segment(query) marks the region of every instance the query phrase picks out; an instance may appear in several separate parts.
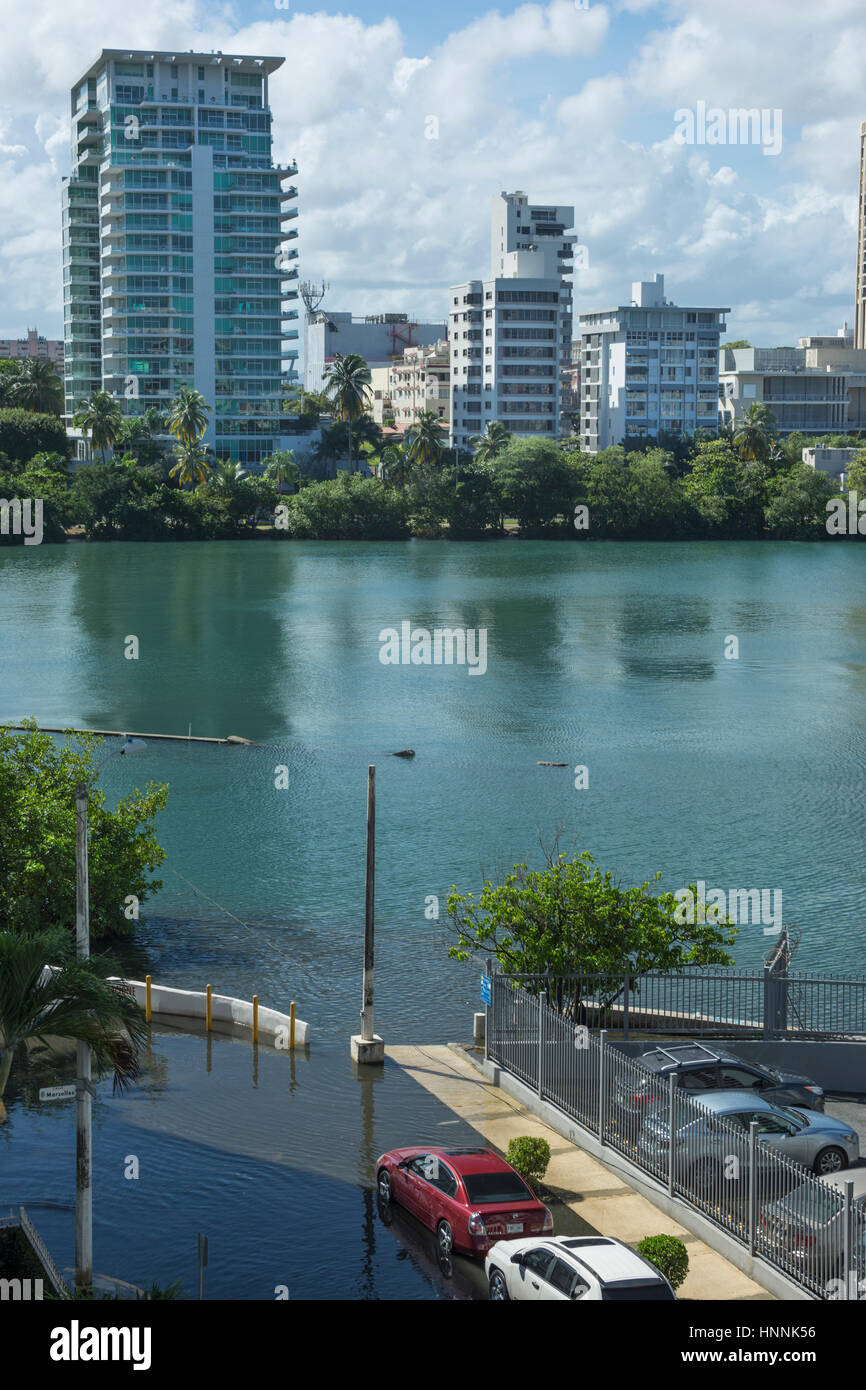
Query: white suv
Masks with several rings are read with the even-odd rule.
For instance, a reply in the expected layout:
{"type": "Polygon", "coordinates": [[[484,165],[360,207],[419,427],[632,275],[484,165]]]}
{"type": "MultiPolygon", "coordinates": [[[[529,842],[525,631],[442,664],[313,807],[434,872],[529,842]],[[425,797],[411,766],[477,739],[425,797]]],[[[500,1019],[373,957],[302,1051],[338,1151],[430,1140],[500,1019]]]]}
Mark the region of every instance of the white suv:
{"type": "Polygon", "coordinates": [[[572,1301],[633,1300],[676,1301],[673,1288],[657,1268],[621,1241],[599,1236],[534,1238],[496,1242],[490,1249],[485,1262],[491,1301],[572,1301]]]}

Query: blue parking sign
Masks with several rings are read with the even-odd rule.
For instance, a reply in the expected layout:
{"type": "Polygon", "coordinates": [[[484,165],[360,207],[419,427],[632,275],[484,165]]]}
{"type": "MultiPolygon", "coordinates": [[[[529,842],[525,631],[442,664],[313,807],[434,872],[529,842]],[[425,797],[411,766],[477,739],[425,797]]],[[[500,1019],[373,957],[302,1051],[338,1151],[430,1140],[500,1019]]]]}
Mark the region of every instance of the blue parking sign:
{"type": "Polygon", "coordinates": [[[487,1006],[492,1006],[492,982],[489,976],[482,975],[480,981],[480,997],[482,1002],[487,1006]]]}

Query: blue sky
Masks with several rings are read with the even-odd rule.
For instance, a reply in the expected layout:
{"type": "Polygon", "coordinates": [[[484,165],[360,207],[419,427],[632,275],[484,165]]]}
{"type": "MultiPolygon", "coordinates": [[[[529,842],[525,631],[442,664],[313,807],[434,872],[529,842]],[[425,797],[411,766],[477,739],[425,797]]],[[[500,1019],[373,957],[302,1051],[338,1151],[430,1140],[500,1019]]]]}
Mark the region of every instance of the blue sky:
{"type": "Polygon", "coordinates": [[[327,307],[364,313],[395,309],[430,318],[445,315],[448,285],[488,273],[489,199],[501,190],[525,189],[533,200],[571,204],[589,265],[575,275],[575,308],[594,309],[629,300],[631,282],[663,271],[670,299],[729,306],[730,333],[766,345],[795,342],[800,334],[834,332],[853,315],[859,124],[866,116],[866,9],[860,0],[726,0],[625,0],[479,5],[472,0],[390,5],[369,0],[337,6],[246,0],[221,5],[190,0],[117,7],[113,0],[31,0],[25,26],[17,0],[0,0],[5,42],[0,55],[0,336],[21,334],[29,324],[58,337],[62,323],[59,185],[69,166],[68,91],[76,77],[103,46],[216,49],[286,56],[271,86],[276,156],[298,159],[301,274],[330,282],[327,307]],[[678,110],[711,107],[780,110],[783,138],[778,155],[741,143],[682,145],[675,137],[678,110]]]}

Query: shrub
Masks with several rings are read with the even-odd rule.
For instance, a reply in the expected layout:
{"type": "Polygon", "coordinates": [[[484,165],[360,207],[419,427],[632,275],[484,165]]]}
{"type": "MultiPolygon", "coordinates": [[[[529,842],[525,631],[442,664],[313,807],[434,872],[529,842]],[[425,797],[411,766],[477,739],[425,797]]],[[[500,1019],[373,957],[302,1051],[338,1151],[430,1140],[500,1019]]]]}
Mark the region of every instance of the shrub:
{"type": "Polygon", "coordinates": [[[688,1253],[682,1241],[669,1235],[646,1236],[637,1247],[637,1252],[652,1263],[664,1275],[675,1290],[683,1283],[688,1273],[689,1261],[688,1253]]]}
{"type": "Polygon", "coordinates": [[[71,447],[63,424],[57,417],[16,408],[0,408],[0,452],[4,453],[13,467],[12,471],[19,471],[14,465],[22,466],[36,454],[43,453],[59,455],[64,459],[68,458],[71,447]]]}
{"type": "Polygon", "coordinates": [[[535,1190],[543,1178],[549,1164],[551,1153],[549,1144],[545,1139],[532,1136],[521,1136],[509,1142],[506,1160],[529,1184],[535,1190]]]}

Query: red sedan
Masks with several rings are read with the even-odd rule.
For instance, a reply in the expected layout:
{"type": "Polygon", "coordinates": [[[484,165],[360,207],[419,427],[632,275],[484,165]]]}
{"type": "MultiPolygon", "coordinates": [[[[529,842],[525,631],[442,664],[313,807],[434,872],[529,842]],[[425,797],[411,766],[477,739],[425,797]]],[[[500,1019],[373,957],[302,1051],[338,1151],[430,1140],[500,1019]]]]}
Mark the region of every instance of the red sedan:
{"type": "Polygon", "coordinates": [[[495,1241],[553,1232],[553,1216],[512,1167],[489,1149],[459,1149],[410,1147],[383,1153],[376,1164],[378,1196],[383,1203],[398,1202],[436,1233],[439,1251],[444,1257],[456,1252],[483,1257],[495,1241]]]}

